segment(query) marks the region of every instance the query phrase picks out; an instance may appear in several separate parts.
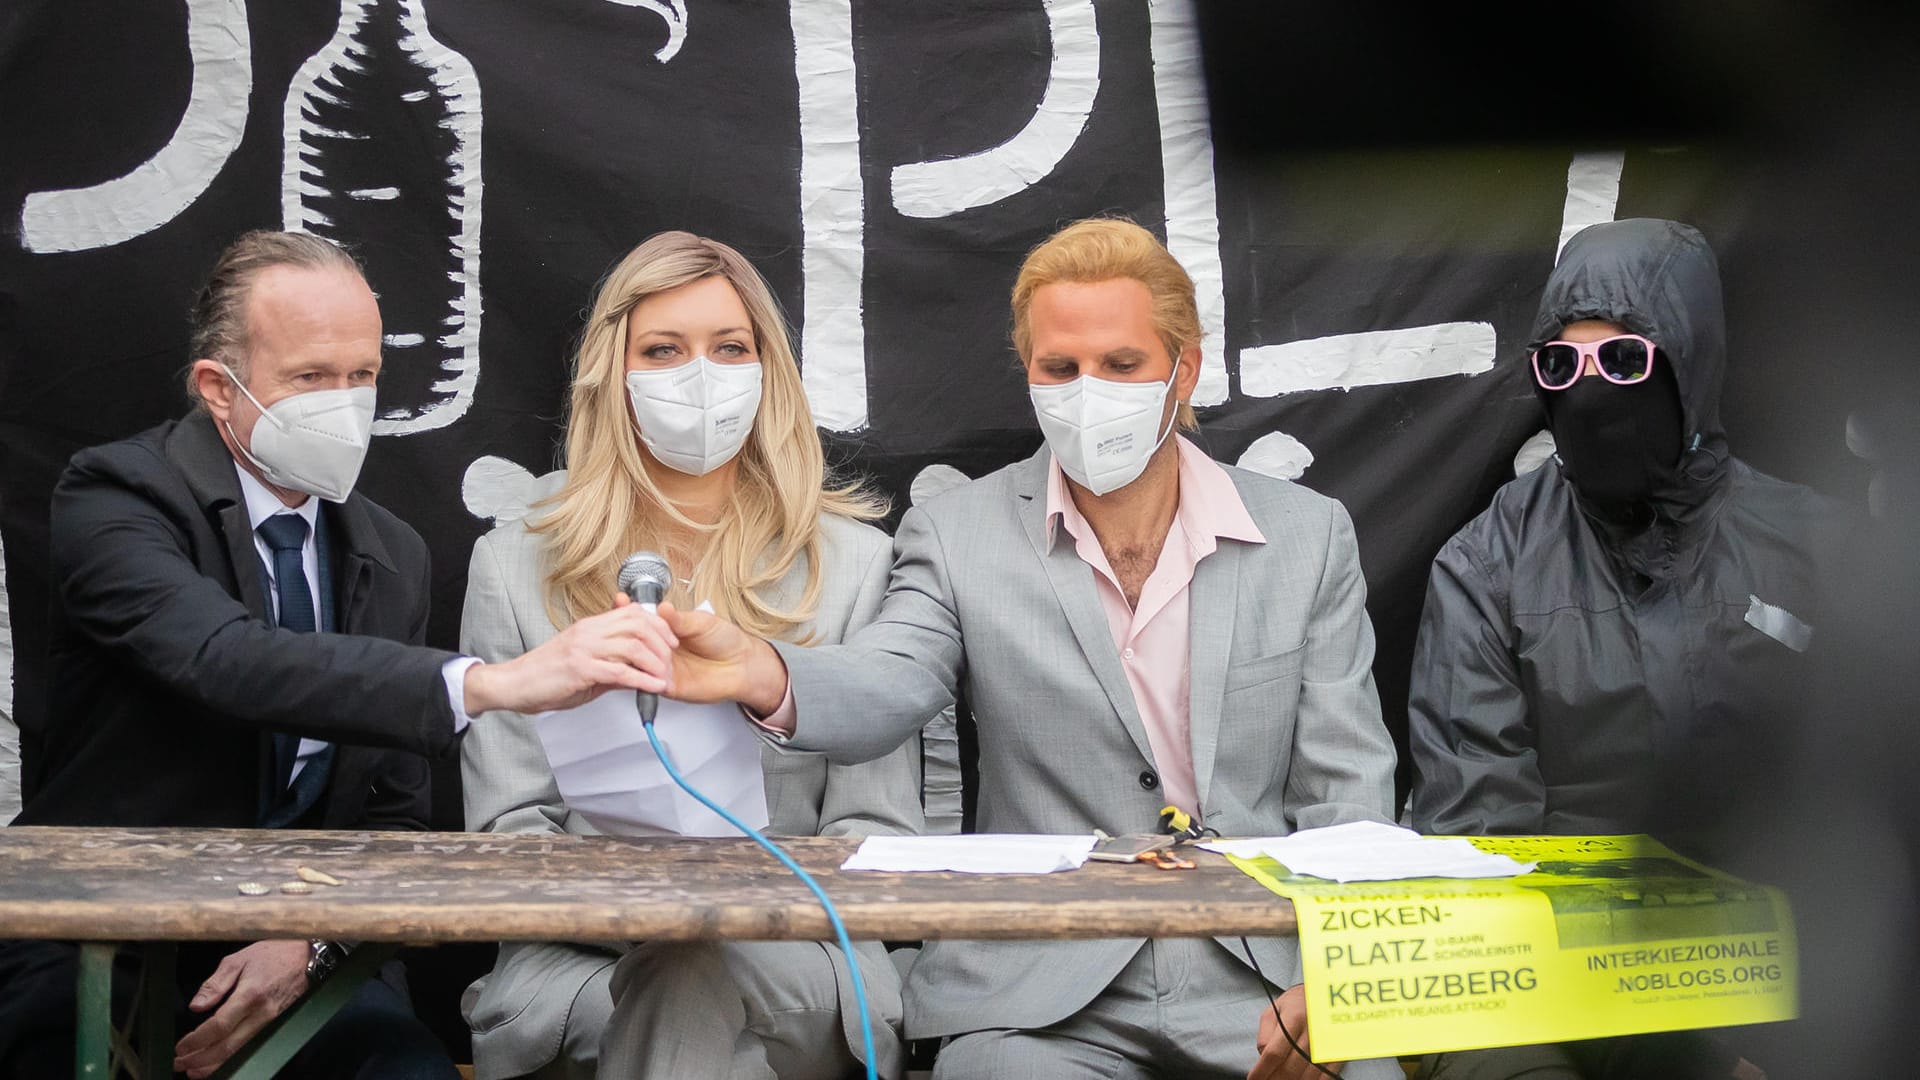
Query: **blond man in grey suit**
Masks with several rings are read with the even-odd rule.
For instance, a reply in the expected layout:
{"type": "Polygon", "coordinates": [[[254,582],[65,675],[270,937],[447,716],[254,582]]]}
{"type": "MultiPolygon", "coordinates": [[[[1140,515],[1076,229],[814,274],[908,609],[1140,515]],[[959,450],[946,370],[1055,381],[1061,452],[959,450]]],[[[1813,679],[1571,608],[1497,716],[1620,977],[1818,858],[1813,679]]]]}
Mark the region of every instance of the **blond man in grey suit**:
{"type": "MultiPolygon", "coordinates": [[[[826,487],[820,450],[785,334],[764,282],[734,249],[683,232],[654,236],[625,257],[602,286],[577,359],[566,471],[541,478],[535,510],[476,542],[462,624],[463,648],[486,661],[519,655],[605,602],[620,555],[637,548],[664,551],[678,578],[668,597],[703,600],[796,645],[837,642],[875,616],[886,587],[892,547],[869,523],[878,507],[855,489],[826,487]]],[[[481,1078],[628,1076],[805,1080],[838,1076],[858,1067],[862,1043],[846,961],[835,944],[754,942],[721,944],[645,943],[625,950],[575,943],[504,944],[494,970],[468,992],[465,1010],[474,1034],[476,1072],[481,1078]]],[[[769,746],[763,751],[771,834],[783,835],[909,833],[921,826],[918,746],[911,741],[868,763],[836,765],[820,755],[769,746]]],[[[469,827],[496,832],[596,832],[561,797],[530,718],[508,713],[476,727],[461,751],[469,827]]],[[[859,945],[881,1076],[899,1075],[900,981],[879,943],[859,945]]]]}
{"type": "MultiPolygon", "coordinates": [[[[980,733],[979,824],[984,832],[1151,832],[1163,803],[1175,803],[1226,835],[1263,835],[1390,815],[1394,757],[1370,674],[1373,640],[1351,522],[1339,504],[1293,484],[1217,465],[1171,429],[1193,421],[1185,403],[1197,382],[1200,330],[1191,280],[1151,234],[1128,222],[1101,220],[1073,224],[1030,253],[1013,291],[1014,336],[1047,445],[1037,455],[908,511],[897,535],[891,582],[879,618],[838,647],[799,650],[713,617],[664,604],[659,612],[681,643],[665,675],[676,698],[741,701],[783,743],[854,763],[886,754],[966,689],[980,733]]],[[[1291,939],[1241,941],[929,942],[906,980],[907,1030],[912,1037],[951,1036],[937,1059],[936,1078],[993,1078],[1310,1076],[1318,1071],[1278,1035],[1279,1017],[1297,1043],[1308,1046],[1297,954],[1291,939]],[[1258,971],[1290,988],[1272,1004],[1258,971]]],[[[1392,1062],[1349,1062],[1349,1077],[1399,1075],[1392,1062]]]]}

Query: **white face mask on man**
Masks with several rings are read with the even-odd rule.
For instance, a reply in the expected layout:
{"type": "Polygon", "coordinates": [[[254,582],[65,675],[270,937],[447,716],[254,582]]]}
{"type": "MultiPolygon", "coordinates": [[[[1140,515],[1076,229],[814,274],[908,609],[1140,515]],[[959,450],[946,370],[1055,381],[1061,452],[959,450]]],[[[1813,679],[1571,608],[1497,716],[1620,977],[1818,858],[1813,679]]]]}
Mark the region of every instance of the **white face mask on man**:
{"type": "Polygon", "coordinates": [[[629,371],[625,377],[632,409],[644,444],[655,459],[677,471],[693,475],[706,475],[735,457],[750,434],[762,393],[762,363],[719,364],[702,355],[673,368],[629,371]]]}
{"type": "Polygon", "coordinates": [[[340,503],[352,492],[369,446],[377,392],[372,386],[302,392],[282,399],[269,408],[261,406],[230,367],[225,369],[229,379],[261,414],[252,429],[250,446],[242,444],[229,421],[227,426],[235,444],[270,484],[340,503]]]}
{"type": "Polygon", "coordinates": [[[1177,407],[1162,426],[1162,414],[1178,373],[1178,357],[1166,382],[1139,383],[1110,381],[1084,374],[1068,382],[1056,385],[1029,384],[1030,395],[1047,445],[1067,477],[1099,497],[1137,480],[1156,451],[1171,432],[1177,416],[1177,407]]]}

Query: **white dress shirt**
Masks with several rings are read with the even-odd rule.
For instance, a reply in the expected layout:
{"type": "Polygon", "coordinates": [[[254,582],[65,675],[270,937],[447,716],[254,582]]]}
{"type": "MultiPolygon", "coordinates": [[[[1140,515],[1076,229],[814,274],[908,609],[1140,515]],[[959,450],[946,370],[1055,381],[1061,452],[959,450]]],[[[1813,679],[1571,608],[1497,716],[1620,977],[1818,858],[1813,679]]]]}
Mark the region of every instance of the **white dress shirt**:
{"type": "MultiPolygon", "coordinates": [[[[308,527],[302,550],[302,564],[306,580],[302,584],[312,598],[312,609],[318,623],[323,607],[317,594],[318,564],[316,533],[320,501],[311,495],[296,507],[288,507],[260,481],[235,461],[235,467],[247,507],[254,543],[269,581],[269,606],[278,617],[281,583],[276,579],[273,551],[258,531],[259,525],[272,515],[289,514],[304,518],[308,527]]],[[[464,708],[464,679],[467,669],[478,660],[471,657],[459,657],[443,665],[442,672],[454,718],[455,732],[463,731],[471,721],[464,708]]],[[[312,758],[326,749],[329,743],[302,736],[290,779],[297,776],[312,758]]]]}

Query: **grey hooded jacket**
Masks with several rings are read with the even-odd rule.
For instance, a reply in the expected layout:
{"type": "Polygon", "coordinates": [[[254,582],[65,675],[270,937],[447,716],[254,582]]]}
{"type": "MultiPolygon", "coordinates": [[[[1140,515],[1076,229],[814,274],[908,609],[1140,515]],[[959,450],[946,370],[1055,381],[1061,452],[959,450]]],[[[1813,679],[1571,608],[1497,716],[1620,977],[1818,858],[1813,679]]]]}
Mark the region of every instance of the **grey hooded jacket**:
{"type": "Polygon", "coordinates": [[[1422,832],[1476,834],[1649,832],[1689,849],[1760,785],[1775,718],[1781,716],[1816,614],[1815,557],[1840,523],[1832,505],[1810,491],[1763,475],[1728,455],[1718,410],[1726,352],[1720,282],[1714,256],[1697,230],[1670,221],[1628,220],[1593,226],[1571,239],[1547,284],[1526,355],[1577,319],[1610,320],[1655,341],[1676,375],[1682,401],[1684,453],[1650,498],[1650,524],[1622,528],[1585,505],[1556,459],[1514,480],[1439,552],[1433,567],[1412,669],[1409,724],[1413,763],[1412,822],[1422,832]]]}

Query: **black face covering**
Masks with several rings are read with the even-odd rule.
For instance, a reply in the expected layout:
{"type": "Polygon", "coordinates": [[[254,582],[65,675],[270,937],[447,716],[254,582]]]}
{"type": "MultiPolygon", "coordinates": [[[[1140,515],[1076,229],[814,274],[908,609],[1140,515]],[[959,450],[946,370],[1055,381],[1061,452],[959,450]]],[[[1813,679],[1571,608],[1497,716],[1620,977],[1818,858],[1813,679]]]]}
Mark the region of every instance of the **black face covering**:
{"type": "Polygon", "coordinates": [[[1664,355],[1657,354],[1653,370],[1645,381],[1624,387],[1591,375],[1579,379],[1568,389],[1543,393],[1557,451],[1569,480],[1585,498],[1613,516],[1628,517],[1672,476],[1681,453],[1684,424],[1677,381],[1664,355]]]}

